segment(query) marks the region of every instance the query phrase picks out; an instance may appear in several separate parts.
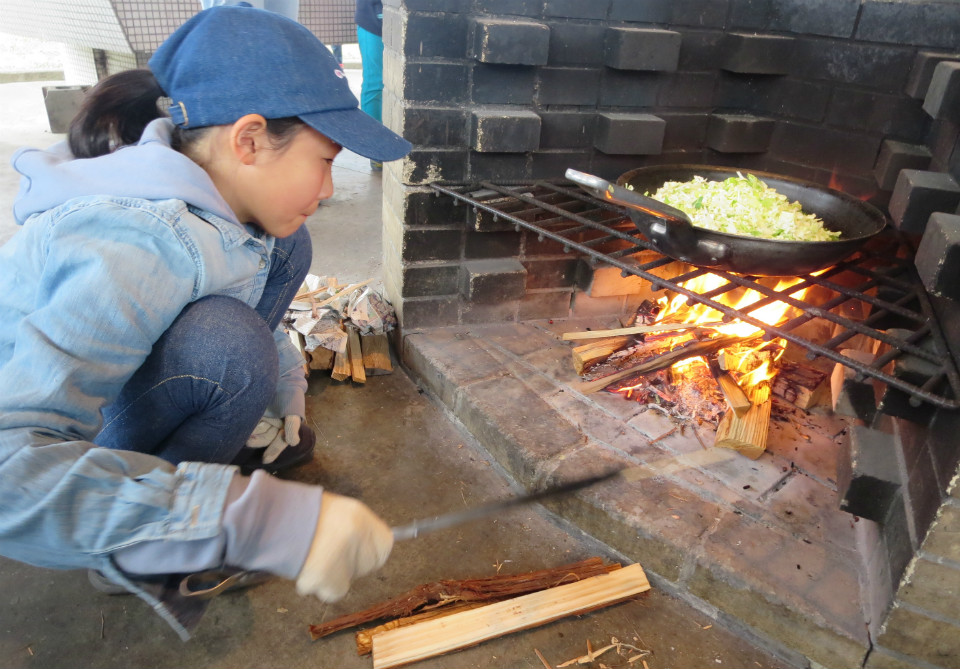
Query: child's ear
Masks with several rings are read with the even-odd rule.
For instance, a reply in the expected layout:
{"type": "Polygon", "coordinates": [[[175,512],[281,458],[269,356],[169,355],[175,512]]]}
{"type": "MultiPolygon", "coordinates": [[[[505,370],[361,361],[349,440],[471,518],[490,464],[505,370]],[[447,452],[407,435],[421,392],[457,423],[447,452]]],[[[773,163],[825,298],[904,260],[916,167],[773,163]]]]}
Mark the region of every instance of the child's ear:
{"type": "Polygon", "coordinates": [[[245,165],[251,165],[255,163],[258,156],[266,145],[267,138],[267,126],[265,118],[258,114],[248,114],[235,121],[230,130],[229,137],[231,152],[245,165]]]}

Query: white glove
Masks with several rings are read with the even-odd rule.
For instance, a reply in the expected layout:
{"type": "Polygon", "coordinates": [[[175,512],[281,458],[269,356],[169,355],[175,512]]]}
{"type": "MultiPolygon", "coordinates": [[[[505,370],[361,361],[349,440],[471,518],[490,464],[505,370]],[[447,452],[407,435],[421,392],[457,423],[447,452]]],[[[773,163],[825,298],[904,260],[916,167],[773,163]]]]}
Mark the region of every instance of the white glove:
{"type": "Polygon", "coordinates": [[[273,463],[287,446],[296,446],[300,440],[299,432],[302,418],[296,415],[289,415],[281,419],[264,416],[258,424],[246,442],[246,446],[250,448],[266,448],[261,461],[266,464],[273,463]]]}
{"type": "Polygon", "coordinates": [[[393,535],[389,527],[363,503],[355,499],[323,491],[320,514],[310,550],[296,582],[296,590],[302,595],[312,594],[326,602],[336,602],[346,595],[352,580],[378,569],[384,564],[392,549],[393,535]]]}

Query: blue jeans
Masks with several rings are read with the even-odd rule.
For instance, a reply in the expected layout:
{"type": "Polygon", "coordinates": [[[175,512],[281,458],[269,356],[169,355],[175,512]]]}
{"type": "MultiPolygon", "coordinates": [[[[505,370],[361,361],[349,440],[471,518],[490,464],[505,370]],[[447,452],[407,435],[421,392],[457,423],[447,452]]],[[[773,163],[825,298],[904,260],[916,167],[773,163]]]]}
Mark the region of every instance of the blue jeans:
{"type": "Polygon", "coordinates": [[[381,37],[358,26],[357,28],[358,42],[361,57],[362,75],[360,109],[378,121],[382,121],[383,62],[383,42],[381,37]]]}
{"type": "Polygon", "coordinates": [[[125,385],[116,401],[102,410],[105,425],[94,441],[100,446],[153,454],[175,464],[185,461],[230,464],[241,450],[275,394],[278,376],[277,348],[272,335],[309,270],[313,250],[308,232],[305,226],[286,239],[277,239],[271,258],[271,267],[262,297],[255,309],[233,297],[208,296],[187,305],[156,343],[146,361],[125,385]]]}

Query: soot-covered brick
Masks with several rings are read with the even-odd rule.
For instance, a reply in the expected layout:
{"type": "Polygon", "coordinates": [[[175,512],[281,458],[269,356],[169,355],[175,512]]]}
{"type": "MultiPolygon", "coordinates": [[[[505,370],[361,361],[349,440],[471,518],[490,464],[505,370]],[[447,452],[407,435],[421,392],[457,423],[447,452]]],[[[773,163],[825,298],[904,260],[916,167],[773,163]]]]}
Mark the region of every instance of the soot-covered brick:
{"type": "Polygon", "coordinates": [[[875,179],[882,190],[892,191],[901,171],[906,169],[917,170],[924,170],[930,165],[931,154],[927,146],[906,143],[893,140],[885,140],[882,144],[874,170],[875,179]]]}
{"type": "Polygon", "coordinates": [[[769,147],[775,126],[775,120],[751,115],[733,115],[717,114],[710,116],[707,132],[706,141],[707,146],[714,150],[725,153],[756,153],[766,151],[769,147]]]}
{"type": "Polygon", "coordinates": [[[487,304],[497,303],[519,299],[524,295],[527,271],[518,259],[509,258],[505,259],[489,259],[464,262],[461,273],[461,295],[472,302],[487,304]]]}
{"type": "Polygon", "coordinates": [[[479,152],[492,152],[523,153],[535,150],[539,146],[540,128],[541,122],[538,115],[528,110],[475,110],[472,115],[472,148],[479,152]]]}
{"type": "Polygon", "coordinates": [[[960,53],[937,52],[931,51],[921,51],[916,55],[906,88],[906,92],[910,97],[921,100],[925,99],[935,69],[940,62],[947,61],[960,61],[960,53]]]}
{"type": "Polygon", "coordinates": [[[473,57],[480,62],[491,63],[525,65],[543,65],[547,63],[549,50],[550,30],[545,24],[527,20],[491,19],[476,19],[473,25],[473,57]]]}
{"type": "Polygon", "coordinates": [[[960,62],[945,61],[938,64],[934,70],[923,104],[923,108],[933,119],[943,119],[955,122],[960,122],[960,62]]]}
{"type": "Polygon", "coordinates": [[[902,170],[897,178],[889,206],[889,211],[894,224],[903,231],[912,234],[922,234],[931,215],[935,212],[943,212],[954,213],[960,203],[960,186],[948,173],[917,170],[902,170]]]}
{"type": "Polygon", "coordinates": [[[919,276],[927,290],[934,294],[955,300],[960,299],[960,283],[957,279],[960,275],[960,215],[944,213],[934,213],[930,217],[915,256],[915,262],[919,276]]]}
{"type": "Polygon", "coordinates": [[[679,32],[657,29],[625,28],[608,28],[605,37],[605,64],[610,67],[623,70],[666,71],[675,71],[678,64],[682,38],[679,32]]]}
{"type": "Polygon", "coordinates": [[[789,37],[735,33],[729,33],[724,37],[721,69],[742,74],[788,74],[795,57],[795,40],[789,37]]]}
{"type": "Polygon", "coordinates": [[[599,150],[608,154],[655,155],[662,151],[666,122],[659,117],[649,114],[605,113],[598,115],[598,123],[594,146],[599,150]]]}
{"type": "Polygon", "coordinates": [[[849,513],[878,522],[885,520],[901,486],[895,439],[889,434],[862,426],[851,427],[844,451],[838,457],[837,488],[841,495],[840,508],[849,513]]]}

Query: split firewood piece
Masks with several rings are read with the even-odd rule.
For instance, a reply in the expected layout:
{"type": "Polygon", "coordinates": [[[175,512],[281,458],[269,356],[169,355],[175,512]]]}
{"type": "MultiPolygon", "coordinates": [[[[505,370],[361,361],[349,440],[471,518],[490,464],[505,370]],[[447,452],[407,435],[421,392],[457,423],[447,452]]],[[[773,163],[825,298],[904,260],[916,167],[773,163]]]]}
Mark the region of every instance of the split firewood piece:
{"type": "Polygon", "coordinates": [[[349,338],[342,340],[338,349],[335,354],[334,363],[331,376],[334,380],[339,381],[345,380],[351,376],[351,369],[348,351],[348,344],[349,338]]]}
{"type": "Polygon", "coordinates": [[[830,396],[830,373],[807,365],[790,362],[783,362],[771,389],[772,393],[790,402],[799,408],[808,410],[818,405],[828,403],[830,396]]]}
{"type": "Polygon", "coordinates": [[[734,335],[721,335],[704,341],[695,340],[679,346],[663,354],[626,369],[595,380],[581,383],[576,387],[581,393],[588,394],[601,390],[614,382],[631,376],[645,374],[667,368],[682,360],[692,357],[712,354],[742,339],[734,335]]]}
{"type": "Polygon", "coordinates": [[[757,459],[765,452],[772,404],[769,385],[764,383],[747,392],[753,406],[744,415],[739,416],[732,410],[726,412],[718,425],[715,446],[733,449],[752,459],[757,459]]]}
{"type": "Polygon", "coordinates": [[[348,336],[347,343],[348,358],[350,367],[350,374],[354,382],[359,383],[365,383],[366,379],[363,357],[359,334],[358,330],[354,327],[346,327],[348,336]]]}
{"type": "Polygon", "coordinates": [[[573,365],[577,374],[581,375],[597,364],[605,360],[612,354],[627,347],[634,341],[634,336],[625,335],[617,337],[611,337],[572,348],[573,365]]]}
{"type": "Polygon", "coordinates": [[[361,335],[360,340],[365,371],[368,376],[388,374],[392,373],[393,369],[390,353],[389,336],[385,333],[379,334],[361,335]]]}
{"type": "Polygon", "coordinates": [[[687,330],[695,328],[710,328],[725,325],[721,322],[710,322],[708,323],[662,323],[604,330],[597,330],[563,333],[561,337],[563,341],[585,339],[598,339],[615,336],[687,330]]]}
{"type": "Polygon", "coordinates": [[[333,369],[335,356],[335,351],[319,346],[308,353],[310,361],[309,364],[309,369],[314,370],[329,370],[333,369]]]}
{"type": "Polygon", "coordinates": [[[356,631],[355,636],[358,655],[362,656],[372,653],[373,638],[377,635],[390,630],[404,627],[427,620],[438,618],[487,605],[498,600],[482,601],[462,602],[446,606],[440,605],[439,608],[435,608],[410,616],[394,619],[375,627],[356,631]]]}
{"type": "Polygon", "coordinates": [[[593,557],[579,562],[552,568],[512,575],[499,575],[474,579],[458,580],[445,580],[421,585],[392,599],[364,610],[342,616],[318,625],[310,625],[309,630],[313,641],[335,632],[379,619],[408,616],[429,606],[441,604],[450,605],[456,602],[487,601],[528,593],[618,570],[622,567],[617,563],[605,564],[601,558],[593,557]]]}
{"type": "Polygon", "coordinates": [[[611,573],[517,597],[471,610],[397,629],[375,636],[373,644],[373,669],[387,669],[442,654],[516,631],[548,623],[566,616],[583,613],[626,600],[649,590],[650,585],[640,564],[633,564],[611,573]]]}
{"type": "Polygon", "coordinates": [[[707,356],[707,364],[712,376],[716,381],[730,410],[741,417],[748,412],[753,405],[737,381],[730,372],[722,369],[715,357],[707,356]]]}

